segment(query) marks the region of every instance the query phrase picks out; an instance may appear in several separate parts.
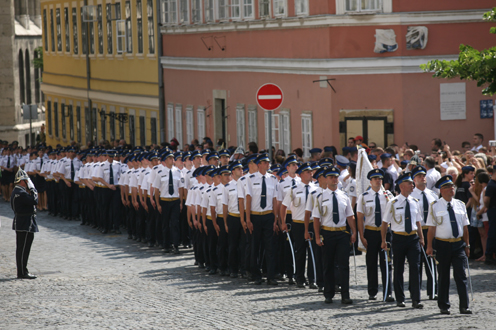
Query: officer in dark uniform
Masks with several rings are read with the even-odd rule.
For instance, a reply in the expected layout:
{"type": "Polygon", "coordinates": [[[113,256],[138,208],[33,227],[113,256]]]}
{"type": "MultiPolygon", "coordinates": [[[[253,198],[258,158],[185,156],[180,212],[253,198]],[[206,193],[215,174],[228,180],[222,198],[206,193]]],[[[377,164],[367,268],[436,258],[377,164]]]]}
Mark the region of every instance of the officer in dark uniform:
{"type": "Polygon", "coordinates": [[[463,202],[454,198],[455,192],[455,187],[449,174],[436,181],[435,187],[440,190],[441,198],[431,203],[429,213],[427,218],[428,234],[428,245],[426,253],[433,256],[433,246],[437,252],[439,280],[438,285],[438,306],[441,310],[441,314],[450,314],[449,292],[450,282],[450,267],[453,266],[453,271],[460,302],[460,314],[472,314],[469,305],[467,278],[465,272],[465,266],[468,262],[468,258],[470,251],[468,227],[469,222],[465,206],[463,202]]]}
{"type": "Polygon", "coordinates": [[[37,277],[29,273],[27,266],[29,255],[34,237],[34,233],[39,231],[36,221],[36,206],[38,203],[38,194],[33,184],[24,170],[20,169],[15,176],[15,185],[10,198],[11,207],[15,214],[13,221],[12,229],[16,231],[16,253],[17,277],[21,279],[34,279],[37,277]]]}

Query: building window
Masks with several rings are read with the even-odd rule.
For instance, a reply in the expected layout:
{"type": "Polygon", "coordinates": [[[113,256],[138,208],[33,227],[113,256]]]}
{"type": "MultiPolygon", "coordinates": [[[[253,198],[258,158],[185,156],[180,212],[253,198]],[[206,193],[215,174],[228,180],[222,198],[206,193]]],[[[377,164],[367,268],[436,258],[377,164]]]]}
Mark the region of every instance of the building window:
{"type": "MultiPolygon", "coordinates": [[[[80,11],[81,19],[81,23],[82,47],[82,52],[83,54],[87,54],[88,52],[88,42],[87,27],[89,23],[85,22],[84,21],[84,14],[83,9],[82,7],[80,11]]],[[[90,140],[88,139],[87,139],[88,141],[90,140]]]]}
{"type": "Polygon", "coordinates": [[[117,21],[116,22],[117,44],[117,54],[121,54],[125,52],[126,48],[126,25],[124,20],[119,20],[117,21]]]}
{"type": "Polygon", "coordinates": [[[138,53],[141,54],[143,53],[143,32],[142,11],[142,4],[141,0],[136,0],[137,21],[137,29],[138,53]]]}
{"type": "Polygon", "coordinates": [[[65,104],[63,103],[61,103],[61,118],[62,134],[62,138],[65,139],[66,139],[66,128],[65,111],[65,104]]]}
{"type": "Polygon", "coordinates": [[[105,107],[102,106],[101,112],[102,110],[103,114],[100,114],[101,130],[101,139],[104,140],[106,139],[106,120],[105,111],[105,107]]]}
{"type": "Polygon", "coordinates": [[[69,120],[70,120],[69,124],[70,138],[71,141],[74,141],[74,122],[73,107],[72,105],[68,105],[69,120]]]}
{"type": "Polygon", "coordinates": [[[231,0],[231,18],[234,19],[240,19],[241,17],[241,0],[231,0]]]}
{"type": "Polygon", "coordinates": [[[295,0],[295,11],[296,15],[307,15],[309,14],[308,7],[308,0],[295,0]]]}
{"type": "Polygon", "coordinates": [[[18,59],[19,75],[19,79],[20,99],[20,105],[25,104],[25,86],[24,59],[22,50],[19,50],[18,59]]]}
{"type": "Polygon", "coordinates": [[[175,112],[175,124],[176,134],[175,136],[179,143],[179,146],[182,146],[183,142],[182,127],[182,106],[180,105],[176,105],[175,112]]]}
{"type": "Polygon", "coordinates": [[[95,26],[94,22],[90,22],[86,23],[89,24],[89,29],[90,47],[90,54],[95,54],[95,26]]]}
{"type": "Polygon", "coordinates": [[[47,117],[48,133],[50,137],[52,134],[52,112],[51,101],[47,101],[47,107],[46,111],[47,113],[47,117]]]}
{"type": "Polygon", "coordinates": [[[280,149],[279,136],[279,131],[280,127],[279,120],[279,115],[274,113],[273,112],[273,111],[264,111],[265,123],[265,148],[268,149],[269,147],[269,116],[272,115],[272,147],[274,147],[276,151],[280,149]]]}
{"type": "Polygon", "coordinates": [[[172,140],[174,137],[174,109],[172,104],[168,104],[167,109],[167,119],[168,137],[168,141],[172,140]]]}
{"type": "Polygon", "coordinates": [[[127,35],[126,44],[127,50],[126,48],[127,53],[131,53],[133,52],[132,43],[132,27],[131,12],[131,8],[130,1],[126,1],[125,5],[126,23],[126,37],[127,35]]]}
{"type": "Polygon", "coordinates": [[[280,147],[286,154],[290,153],[291,149],[291,132],[290,119],[290,115],[289,111],[287,111],[281,110],[279,116],[279,122],[280,126],[279,128],[279,132],[280,138],[279,136],[280,147]]]}
{"type": "Polygon", "coordinates": [[[45,51],[49,52],[48,51],[48,37],[47,20],[47,16],[46,9],[43,9],[43,31],[45,31],[44,36],[45,51]]]}
{"type": "Polygon", "coordinates": [[[140,116],[139,119],[140,138],[140,144],[141,146],[145,146],[146,144],[146,138],[145,121],[145,116],[140,116]]]}
{"type": "Polygon", "coordinates": [[[96,144],[98,141],[98,126],[97,109],[97,105],[93,105],[94,107],[92,112],[92,116],[93,132],[92,139],[96,144]]]}
{"type": "Polygon", "coordinates": [[[311,113],[304,113],[301,115],[302,123],[302,141],[303,157],[306,158],[310,157],[310,148],[311,150],[313,144],[312,135],[312,117],[311,113]]]}
{"type": "Polygon", "coordinates": [[[153,0],[147,0],[147,8],[148,28],[148,42],[149,54],[154,54],[155,52],[155,46],[154,27],[153,4],[153,0]]]}
{"type": "Polygon", "coordinates": [[[30,58],[29,51],[27,48],[25,51],[24,63],[25,67],[25,74],[26,94],[26,102],[27,104],[31,104],[32,98],[31,100],[32,95],[31,88],[31,63],[30,58]]]}
{"type": "Polygon", "coordinates": [[[229,0],[218,0],[218,7],[219,19],[221,20],[225,20],[230,18],[229,7],[229,0]]]}
{"type": "Polygon", "coordinates": [[[111,18],[112,20],[111,14],[112,16],[111,8],[112,4],[106,4],[106,22],[107,42],[107,54],[113,54],[113,42],[112,44],[113,39],[112,22],[111,18]]]}
{"type": "Polygon", "coordinates": [[[151,143],[153,144],[157,144],[157,119],[153,117],[151,118],[150,119],[151,139],[151,143]]]}
{"type": "Polygon", "coordinates": [[[109,123],[110,135],[110,139],[111,141],[116,139],[115,132],[115,107],[111,106],[110,108],[110,112],[111,116],[109,116],[109,123]]]}
{"type": "Polygon", "coordinates": [[[285,16],[286,16],[286,4],[287,6],[286,0],[273,0],[274,16],[278,17],[285,16]]]}
{"type": "Polygon", "coordinates": [[[215,21],[214,12],[214,0],[205,0],[204,4],[205,6],[205,21],[208,22],[213,22],[215,21]]]}
{"type": "Polygon", "coordinates": [[[177,24],[177,0],[161,0],[162,8],[162,23],[165,24],[177,24]]]}
{"type": "MultiPolygon", "coordinates": [[[[119,121],[119,138],[125,140],[125,126],[123,122],[124,121],[119,121]]],[[[123,108],[121,108],[121,113],[123,112],[123,108]]]]}
{"type": "Polygon", "coordinates": [[[64,10],[64,17],[65,35],[65,48],[66,52],[70,52],[70,36],[69,17],[69,12],[67,7],[65,7],[64,10]]]}
{"type": "Polygon", "coordinates": [[[54,22],[53,9],[50,9],[50,28],[51,46],[51,51],[54,52],[55,52],[55,37],[54,22]]]}
{"type": "Polygon", "coordinates": [[[77,13],[77,8],[72,8],[72,21],[73,31],[72,29],[73,35],[73,53],[77,55],[78,53],[78,32],[77,13]]]}
{"type": "Polygon", "coordinates": [[[269,17],[270,17],[270,4],[271,6],[270,0],[259,0],[259,14],[260,18],[269,17]]]}
{"type": "Polygon", "coordinates": [[[201,24],[202,23],[201,16],[201,0],[192,0],[192,22],[197,24],[201,24]]]}
{"type": "Polygon", "coordinates": [[[254,17],[253,4],[253,0],[243,0],[243,17],[246,18],[252,18],[254,17]]]}
{"type": "Polygon", "coordinates": [[[187,0],[180,0],[180,23],[183,24],[189,24],[189,5],[188,7],[189,1],[187,0]]]}
{"type": "Polygon", "coordinates": [[[240,147],[245,148],[246,145],[245,140],[245,112],[244,105],[238,105],[236,109],[236,113],[237,133],[237,146],[240,147]]]}
{"type": "Polygon", "coordinates": [[[55,137],[57,138],[59,137],[58,126],[58,103],[56,102],[54,102],[54,123],[55,137]]]}
{"type": "Polygon", "coordinates": [[[97,7],[97,24],[98,44],[98,52],[99,54],[103,54],[103,48],[104,50],[103,41],[103,28],[102,23],[103,25],[103,19],[102,6],[100,3],[97,7]]]}
{"type": "Polygon", "coordinates": [[[206,136],[205,127],[205,109],[200,109],[200,107],[197,111],[197,117],[198,135],[198,139],[201,140],[206,136]]]}
{"type": "Polygon", "coordinates": [[[135,146],[136,141],[135,140],[135,116],[133,115],[129,115],[129,134],[130,144],[133,146],[135,146]]]}
{"type": "Polygon", "coordinates": [[[90,112],[88,107],[85,107],[85,136],[86,142],[87,144],[90,140],[91,142],[91,133],[90,129],[91,125],[90,116],[90,112]]]}
{"type": "Polygon", "coordinates": [[[60,10],[58,7],[56,10],[56,24],[57,42],[57,51],[61,52],[62,50],[62,44],[61,27],[61,23],[60,10]]]}
{"type": "Polygon", "coordinates": [[[364,12],[371,11],[376,12],[381,10],[381,0],[345,0],[346,11],[351,12],[364,12]]]}
{"type": "Polygon", "coordinates": [[[194,138],[194,132],[193,113],[193,109],[192,107],[188,107],[186,110],[186,139],[185,144],[189,144],[194,138]]]}
{"type": "MultiPolygon", "coordinates": [[[[34,76],[35,82],[34,80],[35,88],[35,103],[38,104],[40,103],[40,75],[41,69],[37,68],[34,68],[34,76]]],[[[39,53],[35,49],[34,54],[34,58],[37,59],[39,58],[39,53]]]]}
{"type": "Polygon", "coordinates": [[[257,110],[256,106],[254,107],[250,107],[248,110],[248,142],[253,142],[257,143],[258,138],[257,119],[257,110]]]}
{"type": "Polygon", "coordinates": [[[82,139],[81,128],[81,107],[78,105],[76,109],[76,120],[77,138],[77,142],[80,143],[81,143],[82,139]]]}

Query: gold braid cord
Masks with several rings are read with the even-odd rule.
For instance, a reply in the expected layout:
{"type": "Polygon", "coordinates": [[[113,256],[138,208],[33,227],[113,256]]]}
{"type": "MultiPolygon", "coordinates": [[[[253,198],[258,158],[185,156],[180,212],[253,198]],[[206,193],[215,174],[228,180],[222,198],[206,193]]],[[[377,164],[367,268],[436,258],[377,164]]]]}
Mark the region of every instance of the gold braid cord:
{"type": "Polygon", "coordinates": [[[393,220],[399,225],[401,224],[403,220],[402,221],[402,217],[400,214],[400,220],[398,221],[396,220],[395,209],[394,205],[397,201],[398,200],[393,200],[392,202],[391,211],[390,211],[392,214],[393,220]]]}
{"type": "Polygon", "coordinates": [[[433,219],[433,221],[436,225],[437,226],[441,225],[443,222],[443,218],[441,215],[440,218],[439,216],[440,220],[438,220],[438,216],[437,218],[434,212],[434,204],[438,201],[433,201],[430,205],[430,212],[433,219]]]}

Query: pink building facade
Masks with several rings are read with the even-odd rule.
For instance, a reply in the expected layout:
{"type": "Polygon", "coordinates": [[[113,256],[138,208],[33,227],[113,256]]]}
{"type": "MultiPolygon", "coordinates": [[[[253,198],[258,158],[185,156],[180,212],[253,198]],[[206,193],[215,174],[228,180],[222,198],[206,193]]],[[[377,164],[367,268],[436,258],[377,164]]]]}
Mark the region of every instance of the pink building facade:
{"type": "Polygon", "coordinates": [[[432,59],[457,59],[460,44],[468,44],[480,50],[496,44],[496,36],[489,34],[490,23],[482,21],[482,14],[493,6],[491,1],[440,0],[436,1],[376,0],[162,0],[162,31],[163,55],[160,59],[163,71],[166,139],[177,138],[183,144],[208,135],[213,139],[224,138],[229,146],[247,145],[251,140],[257,142],[260,148],[265,148],[268,141],[268,116],[272,115],[272,139],[274,147],[289,152],[301,146],[307,155],[310,148],[333,145],[339,148],[345,146],[348,138],[360,135],[380,146],[405,143],[416,144],[423,150],[429,149],[432,138],[439,137],[457,149],[465,139],[470,141],[474,133],[483,133],[487,140],[494,138],[494,120],[481,114],[480,100],[495,100],[482,94],[475,82],[435,79],[431,73],[423,73],[418,66],[432,59]],[[269,113],[257,106],[256,90],[265,83],[274,83],[282,88],[284,95],[283,105],[277,110],[269,113]]]}

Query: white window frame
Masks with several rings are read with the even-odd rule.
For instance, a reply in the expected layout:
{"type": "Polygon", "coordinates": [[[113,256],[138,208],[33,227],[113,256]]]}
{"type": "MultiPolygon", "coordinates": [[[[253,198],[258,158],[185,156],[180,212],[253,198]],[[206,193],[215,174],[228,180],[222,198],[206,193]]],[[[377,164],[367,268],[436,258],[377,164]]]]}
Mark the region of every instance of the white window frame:
{"type": "Polygon", "coordinates": [[[189,145],[194,138],[194,122],[193,117],[194,119],[193,112],[193,107],[189,105],[186,109],[186,143],[189,145]]]}
{"type": "Polygon", "coordinates": [[[248,142],[253,142],[257,143],[258,137],[257,115],[257,107],[255,106],[249,106],[248,109],[248,142]]]}
{"type": "Polygon", "coordinates": [[[238,147],[242,147],[244,150],[247,145],[246,143],[245,114],[245,108],[244,104],[238,104],[236,108],[236,125],[237,145],[238,147]]]}
{"type": "Polygon", "coordinates": [[[291,118],[289,110],[284,109],[279,112],[279,141],[280,149],[284,150],[286,155],[291,152],[291,118]]]}
{"type": "Polygon", "coordinates": [[[203,107],[199,107],[197,110],[197,138],[200,142],[206,135],[206,131],[205,126],[206,128],[205,113],[205,108],[203,107]]]}
{"type": "Polygon", "coordinates": [[[199,24],[203,23],[202,16],[202,1],[200,0],[190,0],[192,1],[191,6],[192,6],[191,15],[191,22],[194,24],[199,24]]]}
{"type": "Polygon", "coordinates": [[[254,19],[254,0],[242,0],[242,5],[243,7],[241,13],[242,11],[242,18],[245,19],[254,19]],[[247,13],[248,9],[250,9],[251,13],[249,16],[247,13]]]}
{"type": "Polygon", "coordinates": [[[298,16],[308,16],[309,14],[309,0],[294,0],[295,8],[295,15],[298,16]],[[303,6],[304,10],[301,9],[303,6]]]}
{"type": "Polygon", "coordinates": [[[126,52],[127,50],[127,39],[126,24],[126,20],[116,20],[116,44],[117,54],[121,54],[126,52]],[[121,40],[121,42],[122,50],[120,47],[119,40],[121,40]]]}
{"type": "Polygon", "coordinates": [[[161,0],[161,10],[162,16],[161,18],[162,24],[167,25],[173,25],[178,23],[178,0],[161,0]],[[168,10],[165,9],[167,8],[168,10]]]}
{"type": "Polygon", "coordinates": [[[270,18],[271,16],[271,0],[260,0],[258,1],[258,5],[259,17],[262,18],[270,18]],[[268,12],[263,14],[262,13],[261,9],[263,3],[268,4],[268,12]]]}
{"type": "Polygon", "coordinates": [[[287,0],[273,0],[273,7],[274,17],[286,17],[287,15],[287,0]],[[283,11],[281,14],[278,9],[282,9],[283,11]]]}
{"type": "Polygon", "coordinates": [[[205,22],[208,23],[214,23],[216,19],[215,2],[214,0],[204,0],[204,6],[205,4],[204,12],[205,22]]]}
{"type": "Polygon", "coordinates": [[[180,104],[176,104],[175,109],[175,131],[176,135],[175,136],[179,143],[179,145],[181,148],[183,144],[183,140],[182,117],[182,105],[180,104]]]}
{"type": "Polygon", "coordinates": [[[179,23],[182,24],[188,24],[190,23],[189,0],[180,0],[178,1],[179,7],[179,11],[178,9],[179,17],[179,23]]]}
{"type": "Polygon", "coordinates": [[[377,9],[366,10],[362,10],[360,5],[362,1],[368,1],[366,0],[357,0],[357,6],[358,10],[353,11],[351,10],[347,10],[347,2],[352,0],[336,0],[336,15],[352,14],[350,15],[357,14],[364,14],[387,13],[392,13],[392,0],[376,0],[379,4],[377,9]]]}
{"type": "Polygon", "coordinates": [[[174,135],[174,105],[172,104],[168,104],[167,107],[167,125],[168,137],[168,141],[171,141],[174,137],[175,133],[174,135]]]}
{"type": "Polygon", "coordinates": [[[303,158],[307,160],[310,156],[310,150],[312,149],[313,143],[313,117],[311,112],[304,112],[301,114],[302,134],[302,142],[303,158]]]}
{"type": "Polygon", "coordinates": [[[230,10],[230,0],[217,0],[217,9],[218,17],[220,21],[227,21],[229,20],[231,15],[230,10]]]}
{"type": "Polygon", "coordinates": [[[274,111],[268,111],[264,110],[265,133],[265,149],[269,148],[268,138],[269,134],[269,127],[268,123],[269,115],[272,115],[272,147],[274,147],[276,151],[280,149],[280,135],[279,131],[280,123],[280,119],[279,114],[274,113],[274,111]]]}

